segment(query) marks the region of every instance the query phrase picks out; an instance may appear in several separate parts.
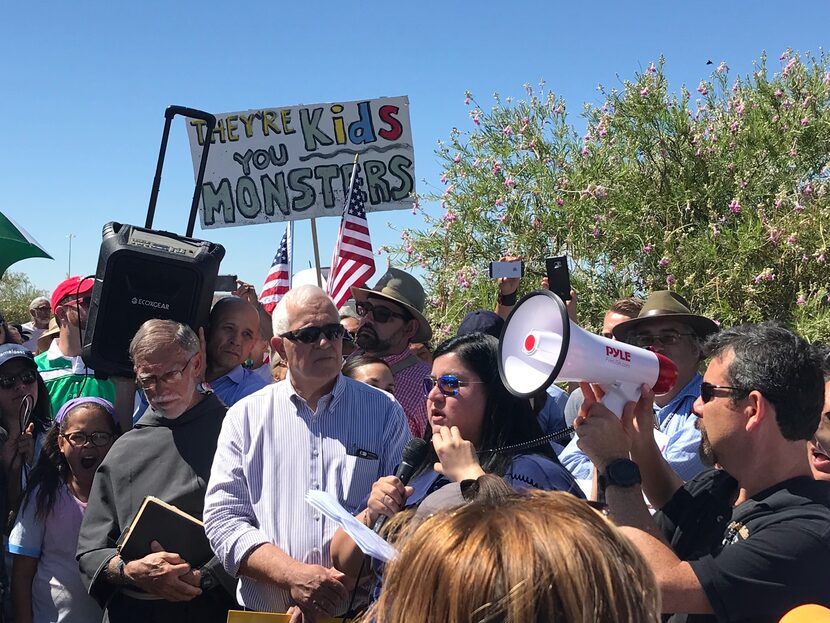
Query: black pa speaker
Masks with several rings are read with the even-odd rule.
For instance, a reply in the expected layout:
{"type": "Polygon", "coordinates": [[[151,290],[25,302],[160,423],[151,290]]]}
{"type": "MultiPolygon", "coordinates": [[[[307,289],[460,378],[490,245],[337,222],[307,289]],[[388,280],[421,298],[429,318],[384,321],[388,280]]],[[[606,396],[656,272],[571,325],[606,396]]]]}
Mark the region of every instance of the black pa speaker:
{"type": "Polygon", "coordinates": [[[102,240],[86,330],[83,336],[83,359],[99,377],[134,375],[128,352],[129,343],[141,324],[152,318],[172,319],[194,328],[206,325],[212,300],[214,285],[225,250],[221,245],[165,232],[111,222],[104,226],[102,240]]]}

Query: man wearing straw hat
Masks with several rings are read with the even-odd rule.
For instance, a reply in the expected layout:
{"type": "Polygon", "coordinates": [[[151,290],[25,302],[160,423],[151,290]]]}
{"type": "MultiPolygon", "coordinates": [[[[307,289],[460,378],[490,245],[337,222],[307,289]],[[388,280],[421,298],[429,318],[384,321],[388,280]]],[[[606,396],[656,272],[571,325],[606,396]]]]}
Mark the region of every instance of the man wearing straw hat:
{"type": "MultiPolygon", "coordinates": [[[[670,393],[655,397],[654,405],[655,419],[655,437],[664,457],[683,480],[689,480],[705,468],[699,457],[700,432],[695,428],[694,402],[700,394],[701,374],[697,371],[702,355],[701,342],[708,336],[718,331],[717,323],[708,318],[692,313],[686,300],[677,293],[665,290],[653,292],[646,300],[638,316],[618,324],[613,329],[614,338],[641,347],[650,348],[672,360],[678,367],[678,379],[670,393]]],[[[577,446],[578,438],[574,438],[558,458],[579,480],[591,479],[593,466],[588,458],[577,446]]]]}
{"type": "Polygon", "coordinates": [[[427,343],[432,336],[432,329],[423,314],[425,295],[423,288],[416,278],[402,270],[390,267],[373,289],[352,288],[356,311],[360,318],[360,323],[357,333],[357,344],[365,354],[382,358],[391,368],[395,382],[395,397],[404,409],[412,436],[421,437],[427,427],[426,404],[423,392],[423,377],[430,375],[430,367],[409,350],[409,343],[427,343]]]}

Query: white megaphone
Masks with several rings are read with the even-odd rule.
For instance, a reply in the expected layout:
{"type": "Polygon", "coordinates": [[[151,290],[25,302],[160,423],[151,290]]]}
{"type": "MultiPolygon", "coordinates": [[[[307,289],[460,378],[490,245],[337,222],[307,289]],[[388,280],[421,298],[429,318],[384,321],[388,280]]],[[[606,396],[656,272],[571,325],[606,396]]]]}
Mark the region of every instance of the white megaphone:
{"type": "Polygon", "coordinates": [[[547,290],[538,290],[530,293],[521,299],[509,316],[503,328],[499,345],[499,373],[507,389],[516,396],[528,398],[555,382],[574,382],[585,381],[600,385],[605,393],[602,403],[620,417],[626,402],[639,400],[641,384],[645,383],[652,387],[656,394],[664,394],[671,390],[678,378],[677,366],[669,358],[654,352],[587,332],[569,319],[565,305],[559,297],[547,290]]]}

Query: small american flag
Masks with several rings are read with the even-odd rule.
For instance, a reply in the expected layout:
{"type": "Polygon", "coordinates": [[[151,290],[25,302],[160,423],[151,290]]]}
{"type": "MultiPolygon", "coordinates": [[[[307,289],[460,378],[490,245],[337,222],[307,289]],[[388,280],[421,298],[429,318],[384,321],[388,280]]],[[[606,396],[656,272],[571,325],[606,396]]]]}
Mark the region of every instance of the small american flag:
{"type": "Polygon", "coordinates": [[[292,223],[286,223],[286,229],[265,281],[259,300],[268,314],[272,314],[275,307],[282,297],[287,293],[291,286],[291,235],[292,223]]]}
{"type": "Polygon", "coordinates": [[[362,287],[375,272],[375,263],[364,206],[363,192],[359,189],[362,183],[355,163],[346,200],[337,243],[333,255],[328,283],[328,292],[338,309],[351,297],[351,287],[362,287]]]}

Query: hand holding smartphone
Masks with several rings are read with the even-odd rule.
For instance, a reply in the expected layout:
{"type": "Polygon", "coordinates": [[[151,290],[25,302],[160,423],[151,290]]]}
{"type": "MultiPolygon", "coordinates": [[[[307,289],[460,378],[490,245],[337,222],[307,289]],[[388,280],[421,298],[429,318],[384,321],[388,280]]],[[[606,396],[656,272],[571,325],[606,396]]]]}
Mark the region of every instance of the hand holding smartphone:
{"type": "Polygon", "coordinates": [[[489,265],[489,275],[491,279],[504,278],[522,278],[524,275],[524,263],[519,259],[518,261],[491,261],[489,265]]]}
{"type": "Polygon", "coordinates": [[[570,294],[571,288],[567,259],[566,255],[546,258],[546,269],[549,285],[549,289],[564,301],[568,301],[572,298],[570,294]]]}

